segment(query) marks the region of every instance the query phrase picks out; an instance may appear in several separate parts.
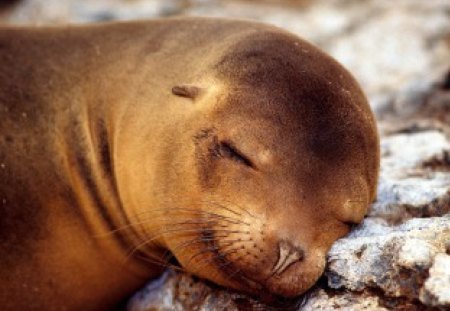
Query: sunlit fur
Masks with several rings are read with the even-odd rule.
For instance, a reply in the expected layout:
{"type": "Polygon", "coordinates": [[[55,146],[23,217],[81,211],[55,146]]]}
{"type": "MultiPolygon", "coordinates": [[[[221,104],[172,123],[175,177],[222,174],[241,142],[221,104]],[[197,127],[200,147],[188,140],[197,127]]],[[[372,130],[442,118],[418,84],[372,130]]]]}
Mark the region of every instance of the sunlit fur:
{"type": "Polygon", "coordinates": [[[219,284],[260,297],[293,297],[301,294],[313,285],[323,272],[326,254],[332,243],[349,231],[349,224],[361,222],[375,195],[379,163],[378,138],[374,119],[364,96],[352,76],[332,59],[308,43],[278,28],[251,22],[196,18],[188,18],[57,28],[0,28],[0,304],[3,310],[71,310],[109,310],[169,265],[219,284]]]}

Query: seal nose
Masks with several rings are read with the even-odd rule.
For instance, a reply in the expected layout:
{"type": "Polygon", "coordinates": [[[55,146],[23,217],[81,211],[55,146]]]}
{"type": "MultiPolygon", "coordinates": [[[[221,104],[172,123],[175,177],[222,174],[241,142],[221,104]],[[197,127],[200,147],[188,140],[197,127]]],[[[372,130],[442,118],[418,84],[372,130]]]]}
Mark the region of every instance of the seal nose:
{"type": "Polygon", "coordinates": [[[304,256],[304,250],[300,247],[295,246],[291,243],[283,240],[279,242],[279,257],[277,262],[272,270],[272,275],[280,274],[286,270],[290,265],[296,262],[303,260],[304,256]]]}

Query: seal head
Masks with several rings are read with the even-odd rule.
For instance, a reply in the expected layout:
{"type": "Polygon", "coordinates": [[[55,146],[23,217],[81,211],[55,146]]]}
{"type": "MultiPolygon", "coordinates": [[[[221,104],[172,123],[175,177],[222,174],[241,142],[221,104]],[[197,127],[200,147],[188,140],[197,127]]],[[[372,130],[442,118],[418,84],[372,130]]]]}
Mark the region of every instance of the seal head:
{"type": "Polygon", "coordinates": [[[223,285],[258,295],[264,292],[290,298],[303,293],[315,283],[324,270],[326,254],[333,242],[348,233],[351,225],[361,221],[375,195],[379,165],[379,145],[375,121],[366,99],[355,80],[342,66],[313,46],[292,35],[273,30],[251,34],[229,47],[210,70],[212,76],[210,85],[200,82],[173,88],[173,95],[192,100],[189,114],[173,141],[182,141],[186,143],[165,148],[171,152],[165,155],[164,167],[171,167],[170,175],[163,174],[165,210],[172,220],[181,217],[176,235],[168,234],[164,243],[188,271],[223,285]],[[170,187],[179,184],[182,179],[186,187],[170,187]]]}

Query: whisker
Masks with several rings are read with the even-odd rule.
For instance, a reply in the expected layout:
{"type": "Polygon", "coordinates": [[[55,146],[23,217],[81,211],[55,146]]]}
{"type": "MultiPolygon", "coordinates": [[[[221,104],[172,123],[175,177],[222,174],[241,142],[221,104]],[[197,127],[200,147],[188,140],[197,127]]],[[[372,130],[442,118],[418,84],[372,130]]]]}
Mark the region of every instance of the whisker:
{"type": "MultiPolygon", "coordinates": [[[[215,235],[215,237],[213,238],[197,238],[186,241],[178,245],[171,251],[167,250],[164,257],[165,259],[167,255],[169,259],[174,255],[173,254],[169,255],[166,253],[173,252],[171,253],[176,253],[180,250],[194,244],[209,242],[214,241],[218,238],[226,238],[230,236],[226,235],[215,235]]],[[[221,244],[221,249],[226,249],[226,247],[233,245],[229,243],[244,242],[252,242],[252,240],[250,239],[243,240],[235,239],[221,239],[220,242],[223,243],[228,244],[223,246],[221,244]]]]}
{"type": "MultiPolygon", "coordinates": [[[[179,244],[172,250],[167,250],[164,255],[167,255],[168,252],[172,252],[171,256],[173,256],[173,253],[176,253],[180,250],[184,248],[193,244],[202,243],[211,239],[206,240],[206,239],[200,237],[196,237],[196,238],[188,240],[184,242],[179,244]]],[[[170,256],[169,257],[170,259],[170,256]]]]}
{"type": "MultiPolygon", "coordinates": [[[[169,259],[174,256],[173,254],[184,248],[193,244],[209,242],[209,241],[213,241],[216,239],[212,238],[196,237],[193,239],[191,239],[179,244],[172,250],[167,250],[163,255],[163,256],[165,259],[167,255],[169,259]]],[[[227,235],[218,235],[218,237],[228,237],[229,235],[225,234],[227,235]]],[[[229,241],[227,240],[221,240],[224,241],[229,241]]]]}
{"type": "MultiPolygon", "coordinates": [[[[215,221],[217,220],[212,220],[200,221],[197,220],[193,221],[189,221],[174,223],[170,223],[170,226],[179,225],[207,225],[209,226],[214,225],[214,227],[228,228],[229,226],[230,225],[219,224],[215,221]]],[[[167,220],[169,220],[168,218],[167,220]]]]}
{"type": "Polygon", "coordinates": [[[186,272],[186,271],[183,267],[172,264],[170,262],[161,260],[161,261],[155,259],[154,257],[153,259],[145,256],[137,255],[136,258],[138,258],[149,263],[158,265],[163,267],[164,268],[168,268],[172,269],[176,271],[182,272],[186,272]]]}
{"type": "MultiPolygon", "coordinates": [[[[200,253],[203,254],[210,252],[212,256],[211,258],[204,258],[204,260],[200,261],[197,262],[196,267],[197,270],[208,264],[209,264],[219,257],[215,252],[216,251],[220,248],[217,247],[211,247],[203,249],[201,252],[200,252],[195,255],[199,254],[200,256],[200,253]]],[[[228,253],[224,253],[225,255],[228,253]]],[[[196,257],[190,259],[192,259],[192,260],[196,257]]]]}
{"type": "Polygon", "coordinates": [[[211,252],[217,249],[216,247],[206,247],[204,248],[190,257],[186,265],[188,267],[193,260],[199,256],[204,255],[206,253],[211,252]]]}
{"type": "MultiPolygon", "coordinates": [[[[127,255],[127,260],[133,256],[135,252],[136,252],[142,248],[143,246],[147,245],[156,239],[165,235],[169,233],[171,234],[176,233],[180,233],[184,234],[189,233],[198,233],[201,231],[197,228],[186,228],[180,229],[176,228],[178,229],[170,229],[163,231],[160,232],[154,235],[150,238],[145,240],[134,247],[131,252],[127,255]]],[[[248,233],[248,231],[233,230],[221,229],[216,229],[215,232],[223,233],[224,232],[229,234],[236,233],[248,233]]]]}
{"type": "MultiPolygon", "coordinates": [[[[171,265],[168,261],[164,261],[163,258],[161,258],[153,254],[149,253],[145,253],[145,256],[137,254],[135,255],[137,259],[143,260],[147,262],[155,265],[160,266],[165,268],[170,266],[171,265]]],[[[125,259],[123,260],[122,265],[125,266],[130,258],[131,257],[127,255],[125,259]]]]}
{"type": "MultiPolygon", "coordinates": [[[[230,265],[232,262],[228,260],[226,260],[226,263],[218,265],[220,269],[218,269],[228,280],[233,281],[233,278],[235,274],[242,271],[238,268],[235,268],[235,270],[237,270],[230,274],[226,273],[224,273],[223,269],[230,265]]],[[[238,260],[246,256],[244,255],[246,254],[239,256],[233,260],[238,260]]],[[[238,251],[237,249],[236,252],[238,251]]]]}
{"type": "MultiPolygon", "coordinates": [[[[212,252],[213,257],[203,261],[204,262],[199,262],[197,267],[196,268],[197,270],[208,264],[209,264],[218,258],[228,261],[225,257],[230,254],[238,252],[238,249],[234,248],[230,250],[229,251],[218,254],[216,254],[212,252]]],[[[219,249],[217,248],[213,249],[210,249],[210,251],[216,251],[219,249]]]]}
{"type": "Polygon", "coordinates": [[[238,268],[235,267],[234,269],[235,271],[233,273],[229,274],[225,274],[225,277],[231,281],[233,281],[234,278],[236,274],[237,274],[241,272],[242,272],[242,270],[238,268]]]}
{"type": "MultiPolygon", "coordinates": [[[[225,232],[231,234],[229,233],[246,234],[250,234],[250,231],[234,230],[215,230],[215,233],[221,233],[225,232]]],[[[220,250],[220,247],[221,247],[225,247],[223,246],[218,247],[217,245],[216,247],[211,249],[212,248],[202,250],[202,251],[196,254],[189,259],[187,264],[190,264],[193,259],[204,253],[208,251],[215,250],[220,250]]],[[[217,241],[217,239],[216,234],[215,236],[211,238],[211,240],[213,243],[217,241]]]]}
{"type": "Polygon", "coordinates": [[[126,259],[127,260],[128,260],[139,250],[144,246],[149,244],[156,239],[168,233],[180,233],[180,232],[184,234],[189,233],[197,233],[200,231],[197,229],[193,229],[187,228],[189,229],[172,229],[160,232],[145,240],[132,248],[132,250],[127,254],[126,259]]]}
{"type": "MultiPolygon", "coordinates": [[[[228,221],[235,224],[244,224],[249,226],[252,225],[239,219],[233,218],[232,217],[223,215],[208,211],[203,211],[194,209],[184,208],[173,208],[170,210],[175,211],[183,211],[192,213],[195,215],[208,215],[222,219],[226,221],[228,221]]],[[[141,215],[153,212],[162,212],[167,213],[167,209],[154,209],[139,213],[136,215],[141,215]]]]}
{"type": "MultiPolygon", "coordinates": [[[[229,274],[225,274],[226,276],[229,280],[233,280],[233,278],[237,273],[242,272],[242,270],[238,268],[235,267],[235,271],[233,273],[229,274]]],[[[235,261],[245,257],[248,254],[243,254],[241,255],[236,258],[232,259],[235,260],[235,261]]],[[[233,262],[229,261],[228,262],[227,264],[222,266],[221,268],[223,268],[231,264],[233,262]]]]}
{"type": "MultiPolygon", "coordinates": [[[[250,216],[254,218],[260,219],[260,218],[254,215],[247,210],[249,209],[246,209],[239,205],[235,203],[225,199],[221,199],[221,201],[225,202],[233,206],[235,206],[241,210],[246,213],[250,216]]],[[[221,204],[220,202],[216,201],[210,201],[217,204],[221,204]]]]}
{"type": "MultiPolygon", "coordinates": [[[[96,238],[103,238],[124,230],[131,229],[135,226],[145,224],[150,222],[156,217],[165,217],[168,215],[152,215],[150,219],[127,224],[123,226],[108,232],[103,233],[93,236],[96,238]]],[[[230,218],[226,216],[221,215],[212,213],[199,211],[194,211],[204,214],[213,216],[206,221],[214,221],[224,221],[233,224],[241,224],[249,226],[252,224],[239,220],[230,218]]],[[[190,222],[193,224],[202,224],[206,222],[190,222]]],[[[168,220],[174,220],[171,218],[165,218],[168,220]]],[[[226,225],[219,225],[224,227],[226,225]]]]}
{"type": "Polygon", "coordinates": [[[235,211],[218,202],[214,201],[210,201],[202,200],[203,203],[214,205],[219,207],[236,215],[237,216],[241,217],[243,216],[242,214],[235,211]]]}

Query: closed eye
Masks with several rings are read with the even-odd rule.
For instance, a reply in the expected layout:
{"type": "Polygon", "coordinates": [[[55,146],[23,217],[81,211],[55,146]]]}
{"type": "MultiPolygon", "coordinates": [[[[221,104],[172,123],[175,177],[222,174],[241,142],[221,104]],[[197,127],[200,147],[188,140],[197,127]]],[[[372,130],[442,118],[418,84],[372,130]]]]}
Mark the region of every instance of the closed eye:
{"type": "Polygon", "coordinates": [[[254,165],[246,156],[230,143],[225,141],[221,141],[219,147],[221,156],[228,158],[232,160],[240,163],[252,168],[254,168],[254,165]]]}

